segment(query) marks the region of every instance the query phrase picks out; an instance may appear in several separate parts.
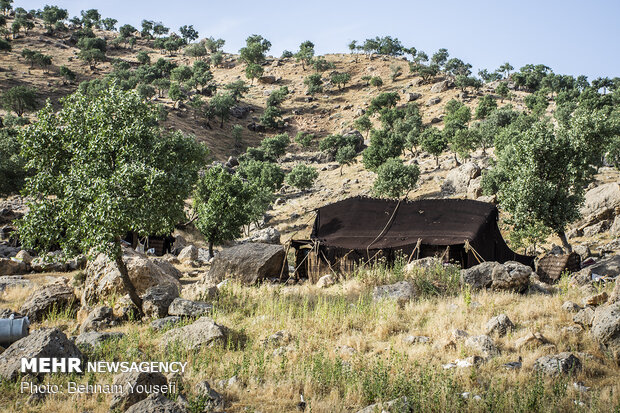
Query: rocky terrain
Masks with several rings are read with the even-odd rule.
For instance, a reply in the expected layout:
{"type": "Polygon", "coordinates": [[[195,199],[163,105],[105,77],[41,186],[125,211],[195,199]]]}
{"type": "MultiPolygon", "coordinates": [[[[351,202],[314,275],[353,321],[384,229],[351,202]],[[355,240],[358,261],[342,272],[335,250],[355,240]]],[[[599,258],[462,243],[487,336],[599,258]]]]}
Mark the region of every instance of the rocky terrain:
{"type": "MultiPolygon", "coordinates": [[[[486,262],[465,270],[432,258],[362,267],[350,274],[326,274],[315,284],[294,280],[289,240],[309,237],[316,208],[351,196],[370,195],[375,176],[358,162],[343,167],[318,150],[318,139],[333,133],[361,134],[351,126],[380,92],[398,92],[400,103],[419,102],[424,124],[443,127],[444,105],[455,97],[473,109],[484,95],[496,95],[492,82],[466,94],[444,75],[427,82],[409,73],[404,59],[382,56],[354,56],[342,54],[324,56],[338,70],[345,70],[353,76],[343,91],[330,84],[323,93],[310,97],[303,82],[309,71],[293,58],[268,57],[263,78],[252,85],[222,128],[196,117],[189,106],[164,97],[152,98],[170,112],[164,126],[192,134],[211,149],[214,161],[223,162],[269,135],[253,129],[271,92],[286,85],[291,93],[283,104],[286,133],[311,132],[317,137],[309,149],[293,143],[277,162],[285,171],[300,163],[315,166],[320,174],[312,188],[301,191],[285,184],[262,221],[248,229],[247,237],[217,247],[215,258],[209,254],[205,240],[192,225],[177,229],[172,253],[157,257],[124,246],[122,260],[142,305],[137,309],[125,289],[118,263],[103,255],[66,259],[60,250],[38,255],[9,241],[17,220],[26,212],[25,199],[17,195],[0,199],[0,312],[4,318],[26,316],[31,320],[30,335],[4,348],[0,356],[0,406],[7,411],[247,412],[504,411],[618,411],[620,401],[620,172],[610,167],[600,167],[586,194],[580,220],[572,225],[567,235],[581,261],[581,268],[550,281],[523,264],[486,262]],[[78,385],[123,383],[174,387],[177,392],[165,395],[124,392],[109,394],[32,393],[19,391],[23,383],[66,386],[67,374],[20,374],[20,358],[52,356],[108,361],[187,361],[184,374],[142,372],[70,375],[78,385]],[[243,125],[242,147],[235,146],[230,137],[233,125],[243,125]],[[386,79],[380,88],[365,85],[366,74],[386,79]],[[404,73],[390,82],[391,66],[402,63],[404,73]]],[[[133,48],[110,48],[107,60],[94,69],[76,59],[78,50],[70,41],[70,33],[47,36],[39,22],[31,32],[12,41],[13,51],[0,53],[0,93],[22,83],[36,87],[40,98],[50,98],[54,106],[81,82],[110,74],[114,58],[137,65],[136,52],[148,50],[153,61],[161,56],[186,65],[195,60],[180,54],[164,54],[140,38],[133,48]],[[32,68],[20,55],[25,47],[53,55],[53,68],[32,68]],[[76,82],[66,84],[57,71],[62,64],[79,74],[76,82]]],[[[402,154],[405,163],[420,166],[420,180],[408,199],[454,197],[496,202],[481,192],[481,175],[495,157],[492,150],[476,151],[460,165],[448,151],[437,159],[423,152],[402,154]]],[[[233,54],[225,54],[223,64],[211,68],[218,87],[244,77],[244,67],[233,54]]],[[[539,257],[564,255],[558,238],[550,237],[534,251],[539,257]]],[[[513,97],[498,104],[523,109],[526,92],[513,90],[513,97]]],[[[96,34],[112,41],[116,34],[95,29],[96,34]]]]}

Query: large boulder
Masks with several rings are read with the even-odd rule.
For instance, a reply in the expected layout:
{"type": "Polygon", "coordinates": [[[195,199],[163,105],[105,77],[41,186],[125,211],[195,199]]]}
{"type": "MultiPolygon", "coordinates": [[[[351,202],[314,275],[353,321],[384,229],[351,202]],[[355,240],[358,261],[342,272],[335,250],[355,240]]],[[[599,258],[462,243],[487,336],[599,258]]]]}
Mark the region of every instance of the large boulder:
{"type": "MultiPolygon", "coordinates": [[[[86,267],[86,277],[82,299],[82,305],[88,305],[112,296],[121,296],[127,294],[118,265],[105,254],[99,254],[93,261],[89,261],[86,267]]],[[[163,260],[151,260],[145,255],[124,247],[122,260],[127,268],[128,275],[138,295],[143,296],[149,287],[164,284],[173,284],[180,291],[181,287],[176,274],[171,272],[170,267],[162,264],[163,260]]]]}
{"type": "Polygon", "coordinates": [[[30,280],[26,279],[21,275],[6,275],[4,276],[0,276],[0,293],[7,289],[18,287],[28,287],[32,285],[32,283],[30,280]]]}
{"type": "Polygon", "coordinates": [[[197,260],[198,258],[198,249],[193,245],[188,245],[182,249],[178,255],[178,259],[183,263],[190,263],[197,260]]]}
{"type": "MultiPolygon", "coordinates": [[[[162,373],[156,372],[129,372],[116,375],[113,380],[113,384],[121,387],[122,391],[114,394],[110,406],[110,410],[115,410],[124,411],[133,405],[147,398],[149,394],[145,391],[152,386],[162,386],[167,384],[167,379],[162,373]]],[[[149,410],[137,410],[140,411],[151,411],[149,410]]]]}
{"type": "Polygon", "coordinates": [[[487,335],[481,335],[477,336],[472,336],[467,338],[465,342],[466,347],[473,351],[481,354],[485,357],[491,357],[496,356],[500,354],[499,350],[491,338],[487,335]]]}
{"type": "Polygon", "coordinates": [[[592,321],[591,335],[601,346],[607,350],[620,362],[620,302],[597,308],[592,321]]]}
{"type": "Polygon", "coordinates": [[[272,277],[288,277],[288,265],[283,247],[279,245],[275,245],[260,243],[247,243],[222,250],[213,260],[210,270],[207,277],[210,279],[220,281],[228,277],[232,277],[240,280],[245,284],[253,284],[259,281],[272,277]]]}
{"type": "Polygon", "coordinates": [[[530,277],[534,271],[530,267],[520,263],[512,261],[508,261],[501,266],[496,266],[493,271],[492,278],[492,289],[499,290],[521,292],[528,288],[530,277]]]}
{"type": "Polygon", "coordinates": [[[582,365],[581,360],[571,353],[565,352],[559,354],[540,357],[535,362],[534,369],[546,375],[555,376],[553,375],[570,374],[575,374],[581,370],[582,365]]]}
{"type": "Polygon", "coordinates": [[[472,162],[468,162],[460,166],[449,171],[441,187],[442,192],[445,194],[467,194],[471,182],[480,176],[481,170],[479,166],[472,162]]]}
{"type": "Polygon", "coordinates": [[[25,263],[21,261],[8,258],[0,258],[0,275],[4,276],[5,275],[13,275],[22,274],[27,273],[28,267],[25,263]]]}
{"type": "Polygon", "coordinates": [[[203,347],[210,346],[216,343],[225,343],[228,332],[227,328],[214,322],[213,320],[207,317],[201,317],[191,324],[181,327],[172,329],[166,332],[162,337],[160,343],[160,347],[166,348],[177,343],[191,350],[197,350],[203,347]]]}
{"type": "Polygon", "coordinates": [[[432,85],[431,89],[430,90],[431,93],[440,93],[446,91],[450,86],[450,82],[447,80],[443,80],[432,85]]]}
{"type": "Polygon", "coordinates": [[[100,332],[91,331],[80,334],[75,340],[75,344],[79,346],[83,346],[89,349],[94,349],[102,345],[104,342],[112,340],[117,340],[121,339],[124,335],[124,333],[118,332],[100,332]]]}
{"type": "Polygon", "coordinates": [[[609,299],[609,303],[612,304],[616,302],[620,302],[620,277],[617,277],[616,280],[615,286],[611,294],[609,299]]]}
{"type": "Polygon", "coordinates": [[[186,413],[187,409],[174,402],[160,393],[152,393],[146,398],[132,405],[126,411],[126,413],[142,413],[146,412],[151,413],[186,413]]]}
{"type": "Polygon", "coordinates": [[[41,321],[44,317],[52,312],[61,312],[66,310],[70,310],[77,307],[78,301],[75,295],[72,287],[61,281],[58,281],[41,287],[30,295],[21,307],[19,312],[27,316],[32,321],[41,321]]]}
{"type": "Polygon", "coordinates": [[[500,337],[505,336],[509,331],[514,330],[515,326],[506,314],[501,314],[495,317],[494,317],[487,322],[486,327],[486,334],[489,335],[496,334],[500,337]]]}
{"type": "Polygon", "coordinates": [[[21,359],[42,358],[77,358],[82,359],[83,355],[74,343],[66,337],[64,333],[58,329],[45,328],[34,331],[28,336],[17,341],[7,348],[0,356],[0,377],[7,380],[13,380],[20,374],[21,364],[21,359]]]}
{"type": "Polygon", "coordinates": [[[598,186],[586,192],[585,197],[585,201],[580,211],[584,218],[581,222],[581,227],[588,226],[600,221],[610,219],[616,214],[616,209],[620,207],[620,184],[616,182],[612,182],[598,186]]]}
{"type": "Polygon", "coordinates": [[[477,290],[489,288],[492,284],[493,279],[492,275],[495,268],[503,265],[493,261],[488,261],[472,267],[470,268],[461,270],[461,283],[470,285],[472,289],[477,290]]]}
{"type": "Polygon", "coordinates": [[[80,330],[82,333],[92,331],[96,331],[113,326],[115,323],[113,311],[112,307],[104,306],[98,306],[88,313],[87,317],[81,325],[80,330]]]}

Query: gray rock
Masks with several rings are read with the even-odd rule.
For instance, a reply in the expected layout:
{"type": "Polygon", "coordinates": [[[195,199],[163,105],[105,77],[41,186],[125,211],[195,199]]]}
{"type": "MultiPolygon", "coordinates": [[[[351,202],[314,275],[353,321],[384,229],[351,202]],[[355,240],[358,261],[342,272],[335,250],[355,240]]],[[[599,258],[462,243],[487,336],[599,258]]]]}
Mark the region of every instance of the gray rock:
{"type": "Polygon", "coordinates": [[[501,337],[505,336],[509,331],[514,330],[515,326],[506,314],[501,314],[489,320],[486,325],[486,334],[489,335],[496,334],[501,337]]]}
{"type": "Polygon", "coordinates": [[[533,271],[530,267],[520,263],[512,261],[508,261],[502,265],[494,267],[492,275],[493,279],[491,289],[496,290],[522,292],[527,289],[533,271]]]}
{"type": "Polygon", "coordinates": [[[431,106],[437,104],[441,102],[441,98],[439,97],[433,97],[428,100],[426,105],[429,106],[431,106]]]}
{"type": "Polygon", "coordinates": [[[448,90],[450,82],[446,80],[435,83],[431,88],[430,91],[432,93],[440,93],[445,91],[448,90]]]}
{"type": "Polygon", "coordinates": [[[467,269],[461,270],[461,283],[470,285],[474,291],[491,287],[493,280],[493,273],[495,268],[503,265],[496,262],[488,261],[467,269]]]}
{"type": "Polygon", "coordinates": [[[585,328],[586,328],[591,326],[594,318],[595,312],[592,308],[587,307],[577,312],[573,318],[573,322],[580,325],[585,328]]]}
{"type": "Polygon", "coordinates": [[[168,314],[173,316],[188,317],[194,317],[211,314],[213,310],[213,305],[208,303],[197,301],[192,301],[178,297],[173,300],[168,309],[168,314]]]}
{"type": "Polygon", "coordinates": [[[612,182],[595,187],[587,191],[585,195],[585,201],[580,211],[584,218],[581,222],[581,226],[588,226],[600,221],[612,218],[615,212],[615,208],[620,207],[620,185],[616,182],[612,182]]]}
{"type": "MultiPolygon", "coordinates": [[[[110,410],[114,410],[125,411],[130,407],[143,400],[149,396],[148,390],[149,386],[161,386],[167,384],[167,379],[162,373],[156,372],[128,372],[115,375],[112,384],[122,386],[122,392],[114,393],[110,405],[110,410]],[[137,391],[131,392],[132,387],[137,391]]],[[[152,410],[139,410],[134,409],[134,412],[138,412],[147,411],[151,412],[152,410]]]]}
{"type": "Polygon", "coordinates": [[[537,359],[534,365],[534,369],[546,375],[575,374],[581,370],[582,365],[580,360],[574,355],[568,352],[565,352],[554,355],[544,356],[537,359]]]}
{"type": "Polygon", "coordinates": [[[609,303],[612,304],[618,302],[620,302],[620,276],[616,278],[615,286],[611,294],[609,299],[609,303]]]}
{"type": "Polygon", "coordinates": [[[154,320],[151,322],[150,327],[156,331],[159,331],[172,326],[179,323],[182,319],[181,317],[175,316],[170,316],[166,317],[154,320]]]}
{"type": "Polygon", "coordinates": [[[280,244],[280,232],[276,228],[272,227],[268,227],[257,231],[250,236],[237,242],[241,244],[252,242],[257,242],[269,244],[280,244]]]}
{"type": "Polygon", "coordinates": [[[224,400],[221,394],[214,390],[207,381],[201,381],[196,384],[195,388],[196,394],[203,399],[207,406],[204,406],[208,409],[223,408],[224,400]]]}
{"type": "Polygon", "coordinates": [[[90,312],[80,327],[80,330],[82,333],[90,331],[97,331],[104,328],[108,328],[115,324],[114,319],[113,311],[111,307],[105,306],[99,306],[90,312]]]}
{"type": "Polygon", "coordinates": [[[56,282],[44,286],[32,293],[26,300],[19,311],[26,316],[32,321],[40,321],[49,314],[54,311],[60,312],[69,309],[77,307],[78,302],[74,294],[73,288],[62,282],[56,282]]]}
{"type": "Polygon", "coordinates": [[[277,80],[275,76],[271,75],[263,75],[265,76],[261,76],[258,80],[259,83],[266,84],[272,84],[276,83],[277,80]]]}
{"type": "MultiPolygon", "coordinates": [[[[96,304],[101,300],[115,296],[122,296],[127,294],[119,269],[115,261],[110,260],[106,254],[99,254],[95,260],[87,262],[86,271],[87,277],[84,284],[84,290],[82,296],[82,305],[96,304]]],[[[130,248],[123,248],[122,260],[127,268],[128,275],[139,296],[143,296],[150,287],[166,284],[176,285],[177,291],[181,289],[177,273],[171,273],[170,266],[162,265],[163,260],[151,260],[145,255],[137,252],[130,248]]]]}
{"type": "Polygon", "coordinates": [[[609,231],[612,236],[620,237],[620,215],[617,215],[612,223],[609,231]]]}
{"type": "Polygon", "coordinates": [[[331,286],[335,284],[336,282],[336,277],[332,274],[328,274],[321,277],[320,277],[316,284],[317,288],[326,288],[331,286]]]}
{"type": "Polygon", "coordinates": [[[380,403],[376,403],[368,406],[356,412],[358,413],[395,413],[406,412],[410,410],[410,404],[406,397],[402,397],[386,402],[380,403]]]}
{"type": "Polygon", "coordinates": [[[27,265],[28,266],[30,265],[33,259],[33,257],[25,250],[20,250],[15,256],[16,259],[21,261],[27,265]]]}
{"type": "Polygon", "coordinates": [[[189,411],[184,407],[179,405],[166,397],[160,393],[152,393],[146,398],[137,402],[127,409],[125,413],[146,413],[144,412],[153,413],[186,413],[189,411]]]}
{"type": "Polygon", "coordinates": [[[617,361],[620,362],[620,303],[615,303],[609,305],[597,308],[592,323],[591,335],[603,348],[610,352],[617,361]]]}
{"type": "Polygon", "coordinates": [[[225,343],[228,332],[227,328],[214,322],[213,320],[207,317],[201,317],[193,323],[189,325],[172,329],[163,334],[160,343],[160,347],[166,348],[174,343],[178,343],[183,346],[191,350],[197,350],[203,347],[211,346],[216,343],[225,343]]]}
{"type": "Polygon", "coordinates": [[[0,356],[0,377],[9,380],[15,379],[20,373],[22,358],[83,358],[82,353],[72,341],[68,339],[64,333],[58,329],[54,328],[45,328],[31,332],[29,336],[23,338],[17,341],[7,348],[0,356]]]}
{"type": "Polygon", "coordinates": [[[620,255],[613,255],[613,256],[599,260],[594,264],[586,268],[592,273],[599,276],[604,276],[613,278],[620,275],[620,255]]]}
{"type": "Polygon", "coordinates": [[[397,302],[402,305],[409,301],[410,299],[414,297],[414,292],[413,285],[406,281],[401,281],[394,284],[388,285],[378,286],[374,288],[373,293],[373,301],[388,300],[392,300],[397,302]]]}
{"type": "Polygon", "coordinates": [[[413,92],[414,93],[409,93],[407,96],[407,100],[408,102],[412,102],[417,100],[423,96],[419,93],[413,92]]]}
{"type": "Polygon", "coordinates": [[[0,275],[13,275],[22,274],[26,273],[28,268],[26,264],[22,261],[14,260],[10,258],[0,258],[0,275]]]}
{"type": "Polygon", "coordinates": [[[148,288],[142,298],[143,299],[142,308],[145,316],[153,318],[161,318],[168,315],[168,309],[171,304],[179,295],[179,291],[176,285],[172,284],[163,284],[148,288]]]}
{"type": "Polygon", "coordinates": [[[98,347],[105,342],[111,340],[117,340],[123,337],[126,334],[119,332],[99,332],[91,331],[83,333],[76,337],[75,344],[79,346],[84,346],[88,347],[92,349],[98,347]]]}
{"type": "Polygon", "coordinates": [[[581,310],[583,308],[579,306],[579,305],[575,303],[570,301],[567,301],[563,303],[562,308],[564,311],[571,312],[577,312],[581,310]]]}
{"type": "Polygon", "coordinates": [[[429,343],[431,342],[431,338],[426,336],[414,336],[410,335],[403,338],[403,342],[406,344],[424,344],[429,343]]]}
{"type": "Polygon", "coordinates": [[[28,287],[32,285],[32,283],[30,280],[26,279],[21,275],[6,275],[4,276],[0,276],[0,293],[8,289],[18,287],[28,287]]]}
{"type": "Polygon", "coordinates": [[[472,162],[468,162],[460,166],[449,171],[441,187],[442,192],[445,194],[466,194],[471,181],[480,176],[481,170],[479,166],[472,162]]]}
{"type": "Polygon", "coordinates": [[[499,350],[491,338],[487,335],[481,335],[477,336],[472,336],[466,339],[465,344],[466,347],[473,351],[480,353],[485,357],[491,357],[496,356],[500,354],[499,350]]]}
{"type": "Polygon", "coordinates": [[[208,275],[209,279],[219,282],[229,276],[238,279],[243,283],[247,285],[255,284],[257,282],[272,277],[288,277],[288,264],[286,259],[284,247],[280,245],[275,245],[260,243],[248,243],[224,249],[213,260],[208,275]]]}
{"type": "Polygon", "coordinates": [[[198,258],[198,249],[193,245],[188,245],[182,249],[178,255],[178,259],[183,263],[187,264],[197,260],[198,258]]]}

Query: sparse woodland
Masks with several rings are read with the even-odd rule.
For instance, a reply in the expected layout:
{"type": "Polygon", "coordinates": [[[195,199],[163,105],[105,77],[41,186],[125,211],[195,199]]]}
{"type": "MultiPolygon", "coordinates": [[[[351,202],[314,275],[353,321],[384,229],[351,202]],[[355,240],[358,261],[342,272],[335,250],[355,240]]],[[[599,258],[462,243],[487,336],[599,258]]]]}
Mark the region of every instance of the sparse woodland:
{"type": "MultiPolygon", "coordinates": [[[[597,263],[611,259],[610,270],[620,274],[620,164],[620,78],[558,74],[541,63],[515,68],[509,63],[472,74],[472,65],[442,49],[426,52],[386,35],[342,45],[349,53],[318,56],[310,39],[278,57],[268,55],[273,43],[259,34],[250,34],[241,50],[226,50],[226,42],[185,24],[177,30],[146,18],[137,28],[92,9],[73,17],[57,5],[27,11],[11,0],[0,0],[0,224],[16,232],[0,232],[8,251],[10,241],[44,261],[51,251],[85,265],[46,266],[29,262],[24,283],[0,289],[0,308],[20,312],[53,276],[67,281],[68,294],[74,298],[36,318],[31,328],[56,327],[69,337],[81,334],[94,309],[108,306],[113,320],[98,330],[121,334],[94,347],[79,347],[90,360],[188,360],[189,369],[179,380],[180,393],[167,396],[179,411],[273,412],[470,411],[479,412],[620,411],[620,320],[604,346],[595,334],[599,310],[620,305],[620,281],[584,281],[567,272],[552,286],[529,277],[525,289],[479,289],[463,281],[461,270],[452,264],[413,265],[403,256],[391,266],[380,260],[345,274],[333,274],[319,282],[266,282],[254,286],[235,280],[208,284],[209,263],[194,252],[188,260],[178,254],[164,264],[145,258],[149,273],[173,274],[176,296],[210,304],[208,315],[226,337],[202,347],[162,344],[170,331],[191,326],[199,313],[156,328],[150,303],[158,293],[132,282],[136,261],[127,265],[122,239],[131,230],[143,236],[177,234],[211,258],[238,240],[271,228],[279,233],[278,244],[309,237],[315,208],[356,195],[403,199],[458,197],[496,203],[501,213],[500,229],[513,250],[541,257],[559,249],[597,263]],[[129,296],[95,294],[87,286],[95,261],[109,272],[113,267],[129,296]],[[580,366],[549,377],[539,366],[541,358],[567,352],[579,357],[580,366]],[[381,287],[404,282],[411,286],[406,300],[381,299],[381,287]],[[503,313],[510,318],[508,330],[499,332],[488,323],[503,313]],[[490,336],[493,349],[476,347],[476,337],[490,336]],[[15,204],[24,210],[4,222],[15,204]],[[207,380],[214,393],[199,388],[207,380]]],[[[1,379],[0,411],[108,412],[113,399],[105,395],[51,395],[38,399],[19,393],[20,380],[1,379]]],[[[22,257],[0,255],[4,268],[26,268],[22,257]]],[[[72,377],[82,383],[113,381],[110,375],[72,377]]],[[[63,384],[67,375],[46,375],[44,382],[63,384]]],[[[291,250],[287,249],[289,264],[295,263],[291,250]]]]}

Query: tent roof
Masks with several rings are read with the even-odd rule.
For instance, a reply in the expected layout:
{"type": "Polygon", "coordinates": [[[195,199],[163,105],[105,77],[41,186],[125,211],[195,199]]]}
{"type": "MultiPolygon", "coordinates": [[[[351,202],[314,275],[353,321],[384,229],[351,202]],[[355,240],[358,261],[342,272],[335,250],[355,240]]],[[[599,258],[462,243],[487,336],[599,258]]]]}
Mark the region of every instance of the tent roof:
{"type": "Polygon", "coordinates": [[[497,222],[498,210],[493,204],[470,200],[450,199],[431,199],[407,202],[403,201],[378,199],[362,197],[353,197],[319,208],[311,237],[328,245],[351,249],[373,249],[396,248],[414,244],[420,239],[422,244],[433,245],[456,245],[475,240],[480,233],[488,229],[488,224],[497,222]]]}

